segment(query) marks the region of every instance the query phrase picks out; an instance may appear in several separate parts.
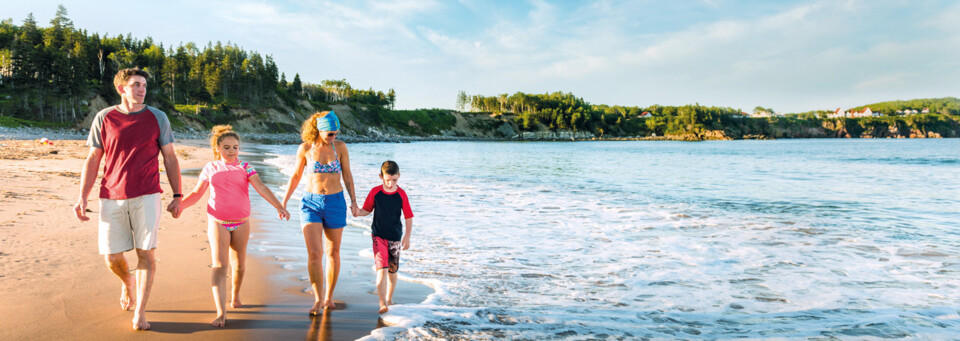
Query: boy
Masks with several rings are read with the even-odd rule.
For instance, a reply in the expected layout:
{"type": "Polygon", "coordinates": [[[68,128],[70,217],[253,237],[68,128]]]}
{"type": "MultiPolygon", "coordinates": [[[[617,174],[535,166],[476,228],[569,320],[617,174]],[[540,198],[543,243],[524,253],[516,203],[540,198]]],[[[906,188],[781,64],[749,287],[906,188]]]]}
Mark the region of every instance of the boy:
{"type": "Polygon", "coordinates": [[[405,191],[397,186],[397,182],[400,175],[398,166],[396,162],[388,160],[383,162],[379,176],[382,180],[383,184],[372,189],[366,198],[363,206],[359,211],[358,216],[365,216],[375,210],[372,225],[373,250],[377,271],[377,288],[379,299],[379,313],[384,313],[388,311],[388,306],[393,304],[392,298],[396,284],[400,250],[409,250],[413,214],[405,191]],[[402,211],[404,219],[405,233],[401,228],[400,217],[402,211]],[[389,284],[385,284],[385,277],[389,277],[389,284]]]}

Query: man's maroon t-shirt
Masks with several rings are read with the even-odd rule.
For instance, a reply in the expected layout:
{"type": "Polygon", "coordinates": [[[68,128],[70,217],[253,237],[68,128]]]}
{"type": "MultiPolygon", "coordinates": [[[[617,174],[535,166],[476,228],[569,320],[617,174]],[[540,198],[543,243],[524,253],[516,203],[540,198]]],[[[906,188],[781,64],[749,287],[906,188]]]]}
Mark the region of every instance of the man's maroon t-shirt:
{"type": "Polygon", "coordinates": [[[147,106],[144,110],[134,113],[124,113],[117,110],[115,106],[102,110],[95,118],[89,141],[90,146],[103,149],[104,175],[101,182],[99,198],[116,200],[132,198],[144,195],[162,192],[159,182],[159,159],[160,146],[172,142],[172,136],[166,115],[155,108],[147,106]]]}

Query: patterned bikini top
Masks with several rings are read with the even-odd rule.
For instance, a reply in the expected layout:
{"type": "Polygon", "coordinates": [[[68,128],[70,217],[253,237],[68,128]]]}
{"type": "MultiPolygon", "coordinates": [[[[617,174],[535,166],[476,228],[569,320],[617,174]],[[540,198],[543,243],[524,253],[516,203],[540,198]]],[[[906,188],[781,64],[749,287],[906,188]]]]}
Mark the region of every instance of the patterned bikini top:
{"type": "Polygon", "coordinates": [[[334,160],[327,164],[324,164],[318,161],[312,161],[312,169],[313,173],[341,173],[341,165],[337,156],[336,149],[334,146],[334,160]]]}

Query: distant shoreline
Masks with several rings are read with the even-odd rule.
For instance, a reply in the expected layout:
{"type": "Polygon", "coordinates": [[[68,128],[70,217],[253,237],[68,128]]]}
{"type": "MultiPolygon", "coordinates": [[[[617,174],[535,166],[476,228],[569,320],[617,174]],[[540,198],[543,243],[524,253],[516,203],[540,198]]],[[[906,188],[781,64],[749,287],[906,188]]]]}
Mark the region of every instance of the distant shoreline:
{"type": "MultiPolygon", "coordinates": [[[[596,141],[683,141],[690,142],[740,140],[825,139],[905,139],[948,138],[952,137],[811,137],[775,138],[760,136],[753,138],[734,139],[730,138],[704,138],[698,139],[691,136],[659,136],[637,137],[580,137],[576,138],[564,137],[554,137],[520,138],[516,136],[508,138],[452,136],[429,136],[425,137],[400,135],[360,136],[347,133],[337,137],[342,140],[349,143],[404,143],[429,141],[520,142],[573,142],[596,141]]],[[[25,127],[18,128],[0,127],[0,140],[31,140],[45,138],[52,140],[86,140],[88,134],[86,130],[25,127]]],[[[243,136],[249,141],[263,144],[301,144],[299,133],[254,133],[244,132],[243,136]]],[[[198,132],[182,131],[175,131],[174,135],[177,140],[206,140],[207,136],[198,132]]]]}

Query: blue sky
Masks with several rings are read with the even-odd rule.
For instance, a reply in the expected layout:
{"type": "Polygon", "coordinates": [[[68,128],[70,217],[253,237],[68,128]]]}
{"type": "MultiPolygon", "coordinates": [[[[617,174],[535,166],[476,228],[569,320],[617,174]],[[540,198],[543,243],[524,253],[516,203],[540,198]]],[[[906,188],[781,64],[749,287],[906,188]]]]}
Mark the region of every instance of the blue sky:
{"type": "Polygon", "coordinates": [[[396,89],[398,108],[454,108],[457,91],[476,94],[572,92],[590,103],[631,106],[700,104],[749,109],[759,105],[783,112],[844,108],[886,100],[960,96],[960,1],[742,1],[712,0],[690,1],[445,1],[423,0],[377,1],[170,1],[156,2],[3,0],[0,18],[11,18],[19,25],[30,11],[44,27],[63,3],[76,27],[111,35],[131,33],[141,39],[149,36],[167,46],[190,42],[203,46],[210,41],[232,42],[245,49],[272,55],[290,81],[297,72],[305,82],[317,83],[326,79],[345,79],[357,88],[396,89]],[[143,17],[121,17],[119,12],[143,12],[143,17]]]}

